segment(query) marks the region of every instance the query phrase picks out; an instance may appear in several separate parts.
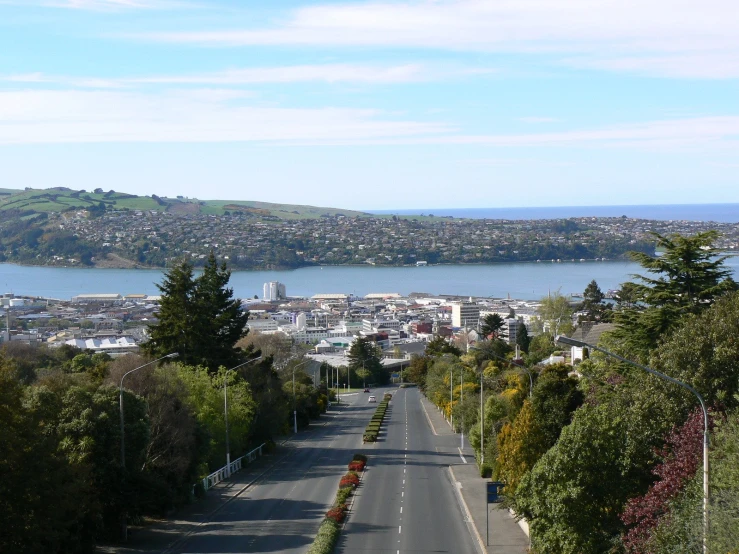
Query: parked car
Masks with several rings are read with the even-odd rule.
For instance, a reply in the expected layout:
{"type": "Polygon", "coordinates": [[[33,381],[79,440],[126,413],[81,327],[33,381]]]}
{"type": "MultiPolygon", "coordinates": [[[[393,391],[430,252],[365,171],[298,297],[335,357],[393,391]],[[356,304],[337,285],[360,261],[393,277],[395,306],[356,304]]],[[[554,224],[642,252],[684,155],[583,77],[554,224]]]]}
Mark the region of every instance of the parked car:
{"type": "Polygon", "coordinates": [[[369,396],[368,401],[370,403],[376,403],[376,397],[374,395],[370,395],[372,396],[369,396]]]}
{"type": "Polygon", "coordinates": [[[370,389],[369,388],[365,388],[363,392],[365,393],[369,393],[370,391],[370,389]]]}

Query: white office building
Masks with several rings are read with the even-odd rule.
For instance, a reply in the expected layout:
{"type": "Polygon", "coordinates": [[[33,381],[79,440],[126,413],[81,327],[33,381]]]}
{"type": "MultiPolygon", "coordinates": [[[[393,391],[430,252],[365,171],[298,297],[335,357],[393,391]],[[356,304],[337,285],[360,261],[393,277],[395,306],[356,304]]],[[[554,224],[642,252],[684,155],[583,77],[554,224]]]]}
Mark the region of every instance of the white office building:
{"type": "Polygon", "coordinates": [[[281,300],[286,298],[286,289],[285,285],[279,282],[276,281],[264,283],[263,288],[263,299],[270,301],[274,301],[281,300]]]}

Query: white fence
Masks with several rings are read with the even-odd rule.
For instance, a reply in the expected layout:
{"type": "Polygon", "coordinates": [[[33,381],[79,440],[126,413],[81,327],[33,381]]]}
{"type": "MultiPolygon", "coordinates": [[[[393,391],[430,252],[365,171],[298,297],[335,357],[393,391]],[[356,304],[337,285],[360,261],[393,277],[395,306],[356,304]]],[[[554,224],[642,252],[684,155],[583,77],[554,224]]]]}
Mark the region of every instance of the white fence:
{"type": "Polygon", "coordinates": [[[207,491],[218,483],[230,477],[230,475],[242,469],[242,467],[247,465],[262,455],[263,449],[266,443],[264,443],[259,446],[245,455],[231,462],[230,465],[225,466],[203,478],[202,482],[204,490],[207,491]]]}

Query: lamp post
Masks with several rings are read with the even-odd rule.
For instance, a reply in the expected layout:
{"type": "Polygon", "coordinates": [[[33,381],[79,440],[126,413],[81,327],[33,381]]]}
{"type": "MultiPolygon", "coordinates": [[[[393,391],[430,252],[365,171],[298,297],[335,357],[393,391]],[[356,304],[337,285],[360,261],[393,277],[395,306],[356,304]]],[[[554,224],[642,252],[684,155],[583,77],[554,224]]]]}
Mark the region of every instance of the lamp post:
{"type": "Polygon", "coordinates": [[[594,350],[633,366],[639,368],[660,378],[666,380],[686,389],[695,395],[699,402],[703,412],[704,420],[703,462],[703,553],[707,554],[708,550],[707,546],[709,525],[709,427],[708,415],[704,400],[700,394],[691,386],[656,370],[627,359],[595,345],[560,335],[555,337],[555,342],[567,345],[594,350]]]}
{"type": "Polygon", "coordinates": [[[226,473],[227,477],[230,476],[230,452],[229,433],[228,414],[227,410],[228,406],[227,401],[227,378],[228,372],[233,371],[250,363],[257,361],[264,356],[259,356],[259,357],[252,359],[226,370],[225,370],[223,379],[224,399],[224,412],[225,428],[226,450],[226,473]]]}
{"type": "MultiPolygon", "coordinates": [[[[167,358],[176,358],[179,354],[174,352],[137,367],[125,373],[121,378],[119,386],[119,406],[120,424],[121,446],[121,466],[123,470],[123,476],[125,480],[125,438],[124,415],[123,390],[123,383],[125,378],[129,375],[141,369],[167,358]]],[[[123,517],[122,528],[123,540],[126,541],[127,537],[127,527],[126,516],[124,513],[123,517]]]]}
{"type": "Polygon", "coordinates": [[[294,411],[293,409],[294,421],[294,433],[297,433],[297,421],[296,400],[295,377],[295,372],[296,368],[311,362],[311,358],[297,364],[292,367],[292,374],[293,396],[293,405],[294,411]]]}
{"type": "MultiPolygon", "coordinates": [[[[463,369],[460,372],[460,407],[462,407],[463,395],[463,369]]],[[[462,418],[460,441],[460,448],[464,449],[464,418],[462,418]]]]}
{"type": "Polygon", "coordinates": [[[454,370],[450,369],[450,417],[452,429],[452,432],[454,428],[453,423],[453,371],[454,370]]]}

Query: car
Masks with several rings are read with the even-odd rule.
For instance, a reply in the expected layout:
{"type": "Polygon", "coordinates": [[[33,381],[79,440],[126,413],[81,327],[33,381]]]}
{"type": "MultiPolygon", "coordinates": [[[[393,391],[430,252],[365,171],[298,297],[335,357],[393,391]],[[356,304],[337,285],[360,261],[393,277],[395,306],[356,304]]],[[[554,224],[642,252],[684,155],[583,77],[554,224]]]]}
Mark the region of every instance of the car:
{"type": "Polygon", "coordinates": [[[370,389],[369,388],[365,388],[363,392],[365,393],[369,393],[370,391],[370,389]]]}
{"type": "Polygon", "coordinates": [[[376,397],[374,395],[370,395],[372,396],[369,396],[368,401],[370,403],[375,403],[376,401],[376,397]]]}

